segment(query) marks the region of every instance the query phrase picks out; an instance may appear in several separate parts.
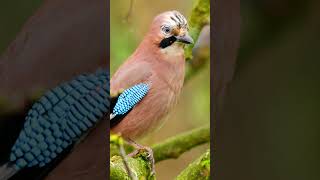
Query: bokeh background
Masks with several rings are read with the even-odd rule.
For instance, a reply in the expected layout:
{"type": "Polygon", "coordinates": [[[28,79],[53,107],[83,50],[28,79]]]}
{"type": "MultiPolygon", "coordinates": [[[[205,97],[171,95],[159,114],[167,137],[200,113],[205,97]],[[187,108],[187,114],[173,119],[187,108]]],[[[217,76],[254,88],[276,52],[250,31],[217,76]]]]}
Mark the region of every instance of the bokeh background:
{"type": "Polygon", "coordinates": [[[233,80],[230,84],[224,100],[224,104],[217,121],[217,179],[242,179],[246,180],[257,179],[261,180],[280,179],[302,179],[315,180],[320,178],[319,163],[320,113],[319,109],[320,95],[320,76],[319,72],[320,62],[320,48],[319,44],[320,36],[320,3],[316,0],[299,1],[295,0],[242,0],[241,5],[241,36],[240,47],[237,58],[237,63],[233,80]]]}
{"type": "MultiPolygon", "coordinates": [[[[110,17],[111,21],[110,28],[110,45],[111,55],[110,64],[111,74],[113,74],[116,70],[136,48],[149,28],[151,21],[158,14],[170,10],[177,10],[187,17],[190,15],[193,3],[193,0],[179,0],[175,1],[167,0],[160,1],[138,0],[134,0],[131,12],[130,9],[130,1],[126,0],[119,0],[115,1],[111,1],[111,10],[110,17]],[[128,11],[130,15],[127,19],[128,11]]],[[[178,134],[207,124],[208,125],[210,121],[210,67],[209,62],[186,83],[183,89],[182,95],[176,108],[172,110],[168,119],[160,129],[160,130],[143,139],[140,143],[147,145],[151,145],[162,141],[167,138],[178,134]]],[[[187,165],[202,154],[205,150],[209,148],[209,145],[204,145],[193,149],[174,160],[166,160],[156,164],[157,179],[162,180],[174,179],[187,165]]],[[[209,40],[208,36],[204,39],[209,40]]]]}

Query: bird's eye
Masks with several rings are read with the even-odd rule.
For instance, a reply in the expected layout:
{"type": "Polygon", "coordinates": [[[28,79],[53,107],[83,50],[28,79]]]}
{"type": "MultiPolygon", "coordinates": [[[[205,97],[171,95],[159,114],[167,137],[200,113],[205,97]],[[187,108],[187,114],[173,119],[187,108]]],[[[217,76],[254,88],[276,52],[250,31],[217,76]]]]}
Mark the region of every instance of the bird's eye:
{"type": "Polygon", "coordinates": [[[163,26],[162,28],[163,32],[167,34],[170,33],[171,29],[170,31],[170,27],[166,26],[163,26]]]}

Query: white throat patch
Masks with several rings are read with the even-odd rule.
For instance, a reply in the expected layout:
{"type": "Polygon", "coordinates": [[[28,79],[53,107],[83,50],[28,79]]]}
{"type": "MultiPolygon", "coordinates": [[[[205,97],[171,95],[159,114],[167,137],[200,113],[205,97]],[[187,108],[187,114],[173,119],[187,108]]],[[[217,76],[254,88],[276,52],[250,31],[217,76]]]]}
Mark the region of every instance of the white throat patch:
{"type": "Polygon", "coordinates": [[[183,46],[182,46],[178,44],[175,43],[170,46],[160,50],[162,53],[168,56],[179,56],[183,54],[184,53],[183,46]]]}

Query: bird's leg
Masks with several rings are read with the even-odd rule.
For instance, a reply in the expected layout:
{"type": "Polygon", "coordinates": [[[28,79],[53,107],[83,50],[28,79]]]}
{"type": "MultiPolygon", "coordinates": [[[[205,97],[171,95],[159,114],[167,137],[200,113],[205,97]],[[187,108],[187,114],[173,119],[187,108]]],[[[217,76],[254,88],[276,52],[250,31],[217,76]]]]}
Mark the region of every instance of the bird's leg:
{"type": "Polygon", "coordinates": [[[136,150],[129,154],[127,155],[131,157],[132,157],[136,155],[141,151],[139,150],[146,150],[148,152],[148,156],[147,157],[150,162],[151,160],[151,175],[155,175],[155,161],[153,153],[153,151],[150,147],[144,146],[140,144],[136,143],[136,142],[129,138],[128,137],[127,142],[133,146],[136,150]]]}

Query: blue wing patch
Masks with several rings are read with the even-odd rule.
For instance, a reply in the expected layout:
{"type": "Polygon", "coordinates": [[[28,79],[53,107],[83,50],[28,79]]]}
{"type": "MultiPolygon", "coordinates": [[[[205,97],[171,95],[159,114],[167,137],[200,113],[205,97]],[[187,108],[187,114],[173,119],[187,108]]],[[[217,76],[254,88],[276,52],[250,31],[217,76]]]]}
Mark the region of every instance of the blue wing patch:
{"type": "Polygon", "coordinates": [[[113,115],[114,116],[119,115],[123,115],[125,114],[133,108],[137,103],[141,101],[143,97],[147,94],[150,88],[148,84],[144,83],[140,83],[128,89],[127,89],[119,96],[112,113],[113,115]]]}
{"type": "Polygon", "coordinates": [[[93,125],[97,123],[108,110],[109,106],[108,96],[109,92],[109,74],[105,71],[100,70],[93,74],[81,75],[70,82],[61,85],[46,93],[38,102],[33,105],[26,118],[25,125],[11,150],[10,157],[10,161],[15,163],[15,169],[21,169],[25,167],[39,166],[40,167],[45,166],[58,156],[61,152],[80,139],[84,134],[88,132],[93,125]]]}

